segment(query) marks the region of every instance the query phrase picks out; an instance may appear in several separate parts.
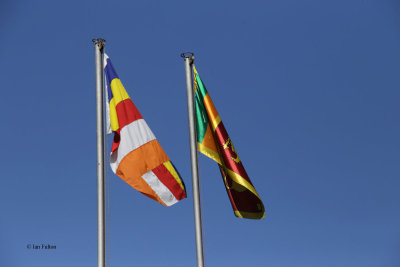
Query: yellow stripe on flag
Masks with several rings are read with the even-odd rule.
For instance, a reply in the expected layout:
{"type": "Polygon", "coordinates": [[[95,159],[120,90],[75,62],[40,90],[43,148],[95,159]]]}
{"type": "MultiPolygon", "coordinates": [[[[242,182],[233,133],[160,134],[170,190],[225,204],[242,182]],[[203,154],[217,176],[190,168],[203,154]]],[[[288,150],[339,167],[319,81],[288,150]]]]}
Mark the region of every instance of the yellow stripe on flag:
{"type": "Polygon", "coordinates": [[[265,211],[259,212],[258,213],[248,212],[239,211],[235,210],[234,212],[237,217],[241,218],[258,219],[264,219],[265,217],[265,211]],[[259,216],[262,214],[262,217],[259,216]]]}
{"type": "Polygon", "coordinates": [[[118,118],[116,110],[116,106],[122,101],[128,99],[129,99],[129,95],[127,93],[120,80],[120,79],[116,78],[111,81],[110,86],[111,84],[111,89],[113,96],[109,103],[110,115],[110,121],[112,130],[115,131],[119,129],[119,125],[118,118]]]}
{"type": "Polygon", "coordinates": [[[180,186],[183,191],[185,191],[184,187],[180,178],[175,169],[171,163],[170,161],[166,161],[168,162],[164,162],[163,164],[175,179],[180,186]]]}
{"type": "Polygon", "coordinates": [[[109,104],[109,108],[110,118],[111,129],[114,131],[118,130],[119,128],[118,116],[117,115],[115,102],[113,100],[115,99],[112,99],[109,104]]]}
{"type": "Polygon", "coordinates": [[[244,187],[250,191],[256,196],[260,199],[261,199],[260,197],[253,186],[244,178],[240,175],[226,167],[224,169],[233,181],[234,181],[244,187]]]}
{"type": "Polygon", "coordinates": [[[116,78],[111,81],[111,88],[115,105],[124,100],[129,98],[129,96],[126,91],[121,82],[120,79],[116,78]]]}
{"type": "Polygon", "coordinates": [[[200,143],[198,143],[198,149],[201,153],[217,162],[217,163],[221,165],[222,164],[220,158],[219,154],[213,150],[207,147],[200,143]]]}

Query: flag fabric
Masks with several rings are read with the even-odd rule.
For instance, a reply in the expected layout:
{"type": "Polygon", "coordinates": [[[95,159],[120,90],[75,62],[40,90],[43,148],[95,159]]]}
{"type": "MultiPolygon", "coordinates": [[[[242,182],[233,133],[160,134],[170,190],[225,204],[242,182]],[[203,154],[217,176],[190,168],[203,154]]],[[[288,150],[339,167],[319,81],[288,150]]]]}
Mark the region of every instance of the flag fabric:
{"type": "Polygon", "coordinates": [[[202,153],[218,163],[225,187],[231,203],[235,215],[240,218],[257,219],[262,219],[265,215],[265,211],[264,206],[260,197],[257,193],[249,178],[226,130],[205,86],[193,64],[194,72],[195,96],[195,106],[197,134],[198,150],[202,153]]]}
{"type": "Polygon", "coordinates": [[[106,79],[106,88],[107,106],[106,111],[109,118],[110,129],[115,133],[111,150],[110,161],[111,168],[113,172],[138,191],[166,206],[170,206],[182,199],[186,198],[186,193],[185,186],[176,169],[162,148],[140,113],[128,95],[121,82],[109,58],[105,53],[104,58],[104,68],[106,79]]]}

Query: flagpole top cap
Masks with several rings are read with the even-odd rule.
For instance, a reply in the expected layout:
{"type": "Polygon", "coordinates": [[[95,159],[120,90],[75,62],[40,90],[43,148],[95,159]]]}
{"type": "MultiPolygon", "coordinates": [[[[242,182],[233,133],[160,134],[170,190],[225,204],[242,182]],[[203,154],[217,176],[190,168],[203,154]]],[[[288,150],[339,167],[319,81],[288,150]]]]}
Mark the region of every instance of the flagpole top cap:
{"type": "Polygon", "coordinates": [[[181,57],[185,59],[188,58],[192,59],[193,61],[194,57],[194,53],[190,52],[183,52],[182,54],[181,52],[181,57]]]}
{"type": "Polygon", "coordinates": [[[99,45],[101,48],[104,47],[106,41],[104,40],[106,39],[98,38],[93,38],[92,41],[94,44],[95,45],[99,45]]]}

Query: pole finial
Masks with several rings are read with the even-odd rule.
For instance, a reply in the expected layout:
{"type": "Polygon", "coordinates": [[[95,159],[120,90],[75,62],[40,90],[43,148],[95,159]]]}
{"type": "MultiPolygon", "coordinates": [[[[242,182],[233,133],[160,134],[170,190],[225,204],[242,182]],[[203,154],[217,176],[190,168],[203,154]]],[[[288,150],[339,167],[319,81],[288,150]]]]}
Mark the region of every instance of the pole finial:
{"type": "Polygon", "coordinates": [[[94,45],[99,46],[99,47],[101,50],[104,46],[106,41],[104,40],[106,39],[98,38],[93,38],[92,41],[94,44],[94,45]]]}
{"type": "Polygon", "coordinates": [[[193,63],[194,59],[194,53],[192,52],[183,52],[182,54],[181,52],[181,57],[185,59],[185,60],[188,59],[190,60],[190,63],[193,63]]]}

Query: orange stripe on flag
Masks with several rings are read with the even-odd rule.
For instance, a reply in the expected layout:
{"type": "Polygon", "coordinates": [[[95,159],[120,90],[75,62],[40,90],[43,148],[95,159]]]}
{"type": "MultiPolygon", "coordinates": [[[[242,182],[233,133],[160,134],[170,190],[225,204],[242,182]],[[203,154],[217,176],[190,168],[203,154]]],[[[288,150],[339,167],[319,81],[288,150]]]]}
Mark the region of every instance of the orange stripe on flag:
{"type": "Polygon", "coordinates": [[[158,198],[157,202],[159,198],[143,179],[140,177],[144,174],[158,166],[169,159],[160,145],[157,140],[153,140],[132,151],[125,156],[120,163],[116,172],[116,174],[120,177],[126,182],[137,190],[147,195],[153,195],[152,199],[158,198]]]}
{"type": "Polygon", "coordinates": [[[213,130],[216,128],[221,121],[221,120],[217,111],[211,99],[209,94],[207,93],[208,94],[204,97],[203,102],[210,120],[210,122],[213,128],[213,130]]]}
{"type": "Polygon", "coordinates": [[[217,163],[222,164],[221,161],[220,156],[216,147],[213,134],[209,124],[207,124],[207,128],[206,133],[204,136],[202,143],[198,143],[198,148],[200,152],[209,157],[217,162],[217,163]]]}

